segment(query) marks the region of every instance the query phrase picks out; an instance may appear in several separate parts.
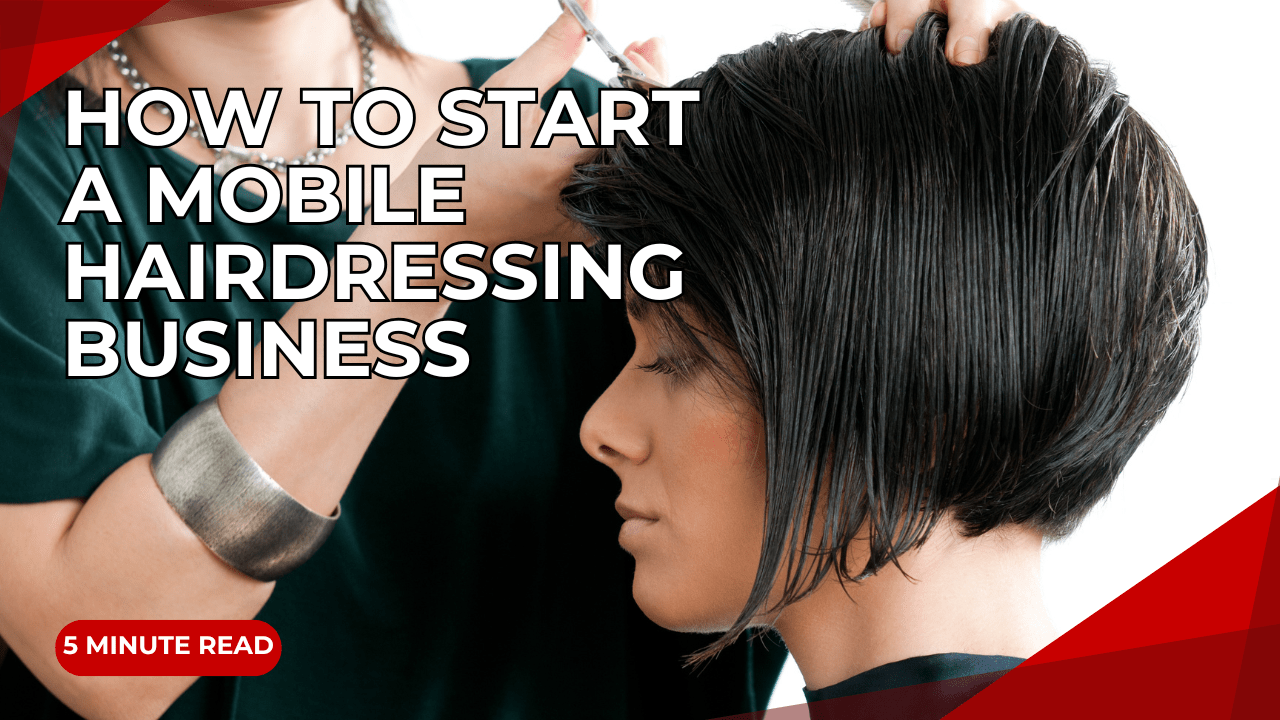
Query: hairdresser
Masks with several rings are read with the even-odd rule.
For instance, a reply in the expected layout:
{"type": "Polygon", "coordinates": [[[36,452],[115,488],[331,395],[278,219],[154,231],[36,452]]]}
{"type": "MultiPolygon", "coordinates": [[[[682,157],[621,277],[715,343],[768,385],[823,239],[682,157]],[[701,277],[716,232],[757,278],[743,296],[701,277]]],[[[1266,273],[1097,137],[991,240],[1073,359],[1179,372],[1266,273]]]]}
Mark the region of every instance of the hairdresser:
{"type": "MultiPolygon", "coordinates": [[[[301,1],[136,28],[64,79],[98,92],[120,87],[125,104],[142,82],[175,89],[206,87],[217,103],[228,88],[244,87],[253,103],[267,86],[284,88],[260,164],[389,165],[393,175],[420,164],[466,164],[467,226],[290,226],[280,213],[261,225],[240,225],[219,214],[206,226],[190,215],[155,226],[146,224],[146,167],[159,165],[178,183],[220,158],[190,134],[168,149],[146,148],[125,135],[119,147],[106,148],[100,128],[87,128],[83,147],[66,149],[64,93],[46,93],[25,102],[0,213],[6,256],[0,275],[0,717],[193,718],[711,717],[763,707],[783,658],[781,650],[738,644],[697,678],[679,668],[682,657],[702,644],[658,629],[639,614],[629,596],[632,562],[614,546],[613,481],[577,444],[578,422],[631,352],[622,310],[597,296],[579,303],[418,303],[334,302],[328,293],[296,305],[252,301],[237,292],[230,302],[174,302],[154,290],[131,302],[106,302],[90,282],[83,302],[65,302],[67,244],[83,243],[87,262],[101,261],[106,243],[120,243],[123,257],[135,262],[148,243],[162,243],[171,258],[185,258],[189,243],[309,243],[331,256],[337,243],[350,240],[389,249],[392,242],[538,242],[579,237],[559,213],[558,191],[582,153],[575,144],[539,151],[501,148],[496,132],[478,149],[452,152],[435,142],[437,98],[453,87],[573,87],[586,107],[597,85],[568,69],[584,44],[579,26],[562,15],[518,61],[448,63],[409,54],[397,45],[380,2],[301,1]],[[66,321],[104,318],[120,328],[135,320],[147,331],[143,355],[159,356],[164,321],[279,319],[293,333],[299,319],[409,319],[423,326],[447,314],[466,323],[470,369],[456,378],[301,379],[284,363],[278,379],[197,379],[179,371],[151,379],[123,370],[105,379],[66,378],[66,321]],[[254,616],[275,626],[284,644],[280,664],[264,677],[76,677],[62,670],[53,652],[60,628],[78,619],[234,619],[254,616]],[[370,87],[397,87],[411,99],[419,116],[410,140],[384,150],[349,141],[330,154],[314,151],[314,109],[296,102],[301,87],[370,87]],[[82,167],[100,165],[123,216],[122,225],[88,214],[71,226],[57,223],[82,167]]],[[[979,62],[987,30],[1010,12],[1004,3],[951,2],[954,61],[979,62]]],[[[892,50],[928,3],[904,0],[877,7],[871,22],[889,24],[892,50]]],[[[407,172],[392,189],[392,207],[413,207],[417,179],[407,172]]],[[[641,68],[663,72],[654,42],[628,51],[641,68]]],[[[152,109],[145,121],[155,131],[168,123],[152,109]]],[[[383,129],[395,118],[372,118],[383,129]]]]}

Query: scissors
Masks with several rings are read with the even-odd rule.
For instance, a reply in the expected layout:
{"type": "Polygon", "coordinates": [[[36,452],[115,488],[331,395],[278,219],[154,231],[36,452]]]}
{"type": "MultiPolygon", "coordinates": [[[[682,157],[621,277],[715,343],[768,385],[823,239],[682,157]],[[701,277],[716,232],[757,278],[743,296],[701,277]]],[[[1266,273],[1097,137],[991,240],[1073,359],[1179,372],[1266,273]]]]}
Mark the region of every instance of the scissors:
{"type": "Polygon", "coordinates": [[[590,40],[594,41],[612,62],[618,66],[617,76],[609,82],[611,86],[643,91],[652,88],[666,88],[665,84],[647,76],[634,62],[616,50],[596,27],[587,15],[577,0],[558,0],[561,7],[568,10],[580,24],[590,40]]]}

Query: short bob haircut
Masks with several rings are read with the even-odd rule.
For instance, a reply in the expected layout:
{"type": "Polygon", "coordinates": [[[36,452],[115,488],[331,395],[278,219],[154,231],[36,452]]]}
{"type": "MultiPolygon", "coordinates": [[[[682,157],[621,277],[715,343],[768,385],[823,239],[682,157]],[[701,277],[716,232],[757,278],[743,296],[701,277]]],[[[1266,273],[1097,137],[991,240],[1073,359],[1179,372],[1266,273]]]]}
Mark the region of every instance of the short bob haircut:
{"type": "Polygon", "coordinates": [[[899,56],[886,52],[882,29],[784,36],[729,57],[677,86],[701,88],[701,104],[686,109],[683,146],[664,145],[668,116],[658,104],[644,126],[650,146],[623,141],[579,169],[563,196],[567,211],[600,241],[621,244],[626,258],[650,242],[672,243],[684,253],[674,264],[647,269],[656,283],[676,267],[683,272],[683,295],[674,302],[633,307],[678,342],[712,376],[753,404],[764,424],[767,471],[765,534],[755,585],[735,626],[703,655],[722,649],[761,615],[795,602],[833,571],[848,582],[868,577],[925,541],[943,515],[951,513],[969,536],[1016,523],[1061,538],[1109,491],[1123,466],[1184,385],[1198,348],[1198,316],[1206,296],[1206,241],[1198,213],[1168,147],[1128,103],[1109,71],[1093,66],[1077,44],[1027,15],[1015,16],[994,30],[987,60],[970,67],[954,67],[944,58],[945,17],[925,15],[899,56]],[[848,568],[850,542],[870,542],[866,564],[848,568]],[[768,606],[777,577],[786,578],[781,605],[768,606]]]}

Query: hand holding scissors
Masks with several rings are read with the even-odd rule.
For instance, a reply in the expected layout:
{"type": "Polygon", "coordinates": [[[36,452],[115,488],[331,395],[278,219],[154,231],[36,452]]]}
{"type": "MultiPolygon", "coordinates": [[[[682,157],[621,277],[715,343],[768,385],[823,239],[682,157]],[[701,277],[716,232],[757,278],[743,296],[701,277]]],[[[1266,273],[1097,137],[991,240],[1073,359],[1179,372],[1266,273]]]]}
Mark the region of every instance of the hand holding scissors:
{"type": "Polygon", "coordinates": [[[610,82],[610,86],[627,88],[641,91],[652,88],[663,88],[667,86],[653,76],[647,74],[628,57],[614,48],[593,23],[577,0],[559,0],[560,6],[570,12],[586,32],[588,39],[595,42],[612,62],[618,66],[617,77],[610,82]]]}

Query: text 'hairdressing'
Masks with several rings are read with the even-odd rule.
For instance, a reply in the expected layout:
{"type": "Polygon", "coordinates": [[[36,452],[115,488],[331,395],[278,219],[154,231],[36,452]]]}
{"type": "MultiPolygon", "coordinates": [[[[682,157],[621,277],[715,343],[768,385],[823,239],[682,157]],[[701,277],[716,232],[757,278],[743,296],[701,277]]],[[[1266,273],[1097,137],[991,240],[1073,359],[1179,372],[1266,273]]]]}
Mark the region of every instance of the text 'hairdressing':
{"type": "MultiPolygon", "coordinates": [[[[491,249],[471,241],[451,244],[440,254],[435,243],[393,243],[390,262],[377,245],[349,242],[337,244],[332,262],[317,248],[302,244],[277,244],[271,247],[270,268],[263,250],[249,244],[191,244],[180,274],[160,243],[147,244],[140,257],[122,263],[120,243],[106,243],[101,258],[87,258],[84,243],[67,244],[67,302],[83,302],[87,281],[100,282],[104,301],[138,301],[144,293],[163,293],[171,301],[231,301],[233,289],[253,301],[303,301],[313,299],[331,287],[335,302],[353,302],[357,290],[372,302],[476,301],[487,293],[504,302],[531,299],[541,286],[543,300],[585,300],[588,277],[609,299],[623,298],[624,262],[620,244],[603,244],[592,250],[580,243],[569,244],[567,262],[568,298],[562,298],[560,244],[549,243],[542,246],[541,280],[526,264],[538,259],[538,246],[514,241],[491,249]],[[121,295],[122,267],[132,270],[121,295]],[[597,254],[605,256],[604,267],[596,259],[597,254]],[[439,278],[440,286],[423,284],[439,278]]],[[[281,357],[302,377],[403,378],[421,372],[437,377],[456,377],[470,366],[467,351],[442,337],[443,332],[463,336],[467,324],[453,319],[439,319],[426,326],[401,317],[374,326],[366,319],[325,320],[321,329],[315,320],[302,318],[291,332],[274,320],[238,320],[233,327],[218,320],[201,320],[180,329],[178,320],[165,320],[156,358],[148,359],[142,347],[149,344],[139,320],[128,320],[124,326],[124,366],[140,377],[161,377],[176,371],[197,378],[218,378],[234,368],[237,377],[255,377],[254,343],[262,339],[260,377],[278,378],[281,357]],[[369,358],[368,338],[377,352],[399,362],[369,358]],[[433,362],[432,356],[452,360],[451,364],[433,362]],[[347,336],[365,336],[363,341],[348,341],[347,336]]],[[[109,318],[67,320],[67,378],[106,378],[121,369],[121,352],[115,347],[122,334],[109,318]]],[[[669,268],[654,277],[665,277],[665,286],[655,287],[645,269],[651,263],[678,260],[682,253],[672,245],[654,243],[633,254],[625,275],[634,293],[650,301],[671,301],[682,293],[682,271],[669,268]]]]}

